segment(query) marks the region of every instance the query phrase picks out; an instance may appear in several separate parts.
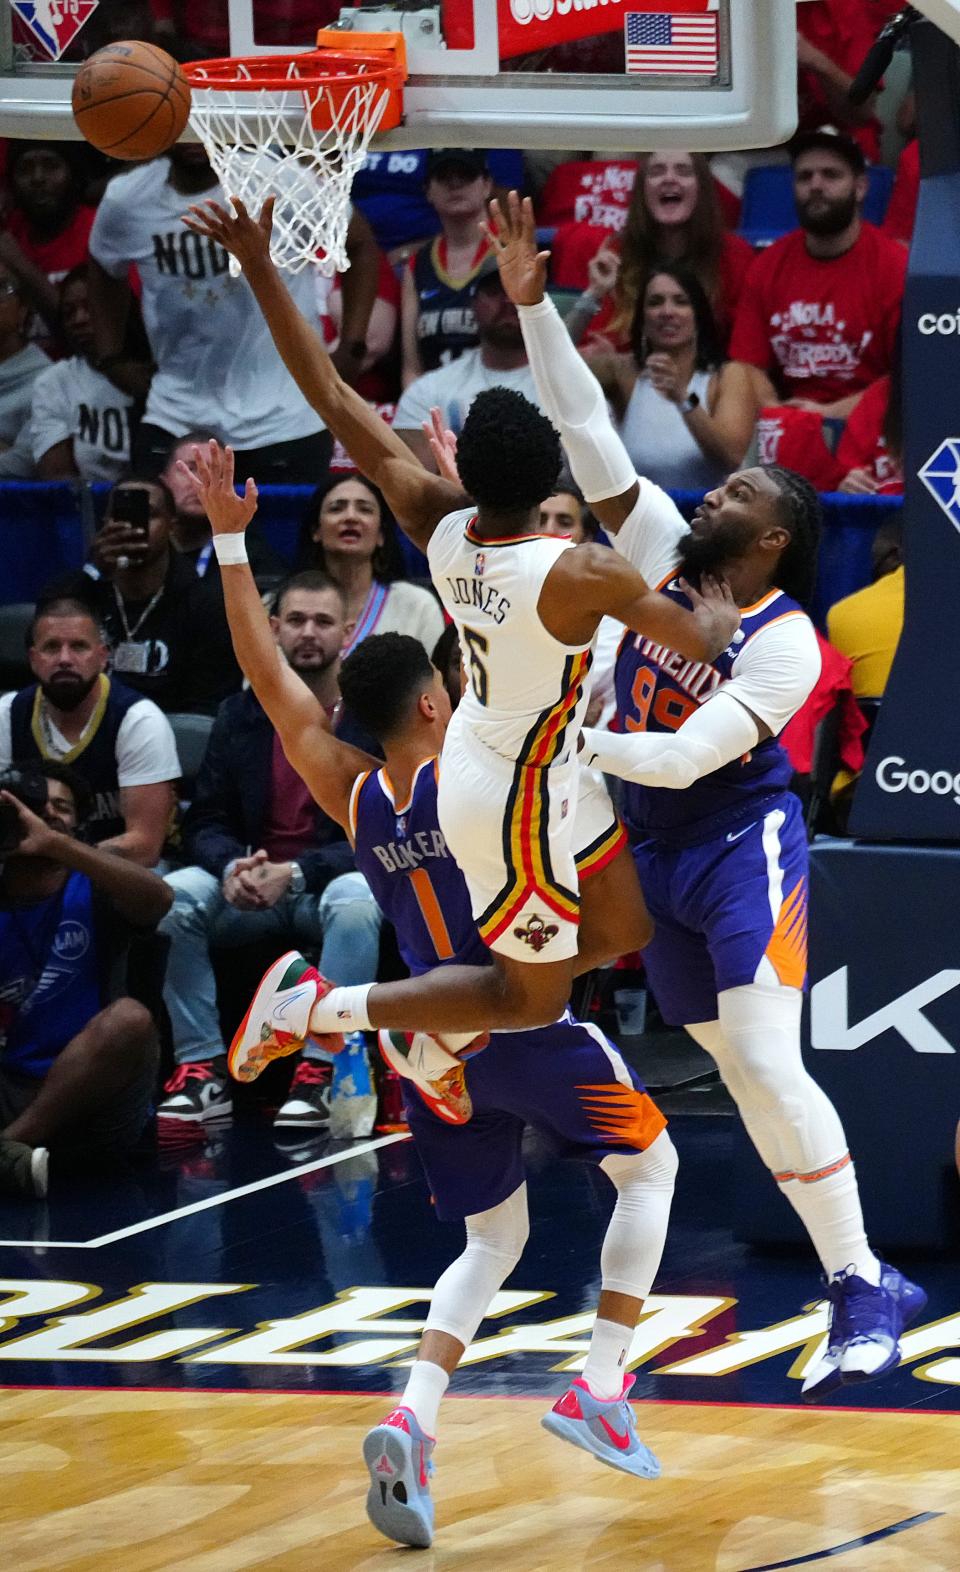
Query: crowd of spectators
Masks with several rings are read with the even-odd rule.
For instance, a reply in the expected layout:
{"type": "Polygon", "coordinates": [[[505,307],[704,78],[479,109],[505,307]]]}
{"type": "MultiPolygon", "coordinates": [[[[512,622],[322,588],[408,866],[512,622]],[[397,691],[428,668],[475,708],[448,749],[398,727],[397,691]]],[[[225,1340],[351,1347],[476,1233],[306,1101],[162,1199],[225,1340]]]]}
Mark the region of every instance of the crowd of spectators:
{"type": "MultiPolygon", "coordinates": [[[[393,630],[415,635],[438,663],[455,704],[460,692],[460,647],[428,585],[408,578],[395,524],[377,490],[350,466],[282,366],[243,280],[232,277],[225,252],[183,225],[189,203],[225,196],[202,149],[188,144],[142,166],[111,166],[75,145],[26,142],[6,146],[4,227],[0,231],[0,477],[98,483],[95,532],[85,567],[44,587],[27,634],[30,681],[0,697],[0,813],[16,819],[0,854],[0,1190],[42,1194],[47,1151],[68,1159],[82,1146],[128,1152],[157,1103],[161,1133],[181,1137],[230,1113],[219,952],[289,940],[307,946],[336,983],[369,981],[383,963],[379,915],[340,829],[322,816],[289,764],[234,658],[208,520],[182,467],[211,436],[233,444],[240,475],[305,488],[299,545],[283,554],[252,525],[248,552],[282,652],[324,704],[333,726],[374,754],[340,711],[338,661],[366,635],[393,630]],[[93,937],[84,955],[58,954],[57,985],[69,1007],[53,1007],[41,952],[69,919],[93,937]],[[206,717],[206,749],[189,787],[177,740],[183,716],[206,717]],[[141,988],[116,983],[116,961],[140,945],[141,988]],[[157,1088],[158,1020],[167,1022],[166,1073],[157,1088]],[[148,982],[163,976],[164,1012],[148,982]],[[121,1066],[117,1036],[134,1045],[121,1066]]],[[[544,161],[468,148],[371,156],[355,184],[348,239],[349,270],[332,285],[308,269],[287,279],[301,310],[320,325],[341,374],[376,405],[426,466],[435,463],[422,425],[435,405],[455,433],[479,390],[502,384],[537,399],[517,317],[480,226],[491,191],[515,184],[531,192],[551,255],[551,284],[573,338],[596,371],[636,468],[669,488],[703,492],[744,462],[789,464],[824,489],[869,495],[902,491],[902,423],[898,324],[919,173],[915,142],[906,143],[884,230],[863,218],[871,164],[880,155],[875,99],[855,112],[844,97],[865,42],[859,0],[814,0],[800,9],[801,132],[787,151],[798,224],[759,253],[737,231],[739,195],[726,162],[680,150],[544,161]]],[[[792,734],[798,770],[809,769],[813,726],[835,694],[880,697],[904,616],[900,542],[882,531],[875,552],[875,583],[830,610],[822,691],[792,734]]],[[[122,3],[126,28],[204,55],[225,48],[226,8],[122,3]]],[[[329,1125],[331,1064],[309,1045],[276,1112],[277,1136],[297,1142],[329,1125]]],[[[541,528],[581,540],[599,531],[570,481],[542,506],[541,528]]],[[[591,721],[610,721],[618,628],[601,629],[591,721]]],[[[855,769],[861,726],[842,760],[855,769]]],[[[298,7],[276,7],[280,32],[298,7]]]]}

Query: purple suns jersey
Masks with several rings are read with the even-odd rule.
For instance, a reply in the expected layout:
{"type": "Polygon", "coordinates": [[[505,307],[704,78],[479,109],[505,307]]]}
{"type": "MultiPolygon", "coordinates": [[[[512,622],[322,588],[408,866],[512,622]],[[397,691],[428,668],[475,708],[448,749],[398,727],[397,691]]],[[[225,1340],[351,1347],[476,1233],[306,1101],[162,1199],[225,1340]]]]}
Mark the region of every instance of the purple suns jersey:
{"type": "MultiPolygon", "coordinates": [[[[623,731],[669,732],[678,730],[687,718],[723,685],[774,733],[745,756],[709,774],[682,790],[623,783],[622,813],[633,840],[651,839],[675,846],[696,844],[726,829],[782,793],[792,780],[792,765],[776,737],[809,694],[819,674],[820,659],[812,624],[800,605],[779,589],[772,589],[755,604],[742,609],[742,625],[725,651],[711,664],[690,661],[641,634],[626,633],[618,653],[615,683],[619,728],[623,731]]],[[[616,548],[665,596],[686,607],[690,604],[677,579],[678,545],[688,527],[667,494],[644,480],[638,505],[616,538],[616,548]]]]}
{"type": "Polygon", "coordinates": [[[431,757],[418,767],[407,803],[399,806],[385,768],[357,777],[350,804],[350,824],[354,836],[356,866],[365,877],[378,906],[395,929],[402,958],[414,976],[446,963],[490,965],[490,954],[478,933],[465,880],[439,829],[437,803],[437,760],[431,757]]]}

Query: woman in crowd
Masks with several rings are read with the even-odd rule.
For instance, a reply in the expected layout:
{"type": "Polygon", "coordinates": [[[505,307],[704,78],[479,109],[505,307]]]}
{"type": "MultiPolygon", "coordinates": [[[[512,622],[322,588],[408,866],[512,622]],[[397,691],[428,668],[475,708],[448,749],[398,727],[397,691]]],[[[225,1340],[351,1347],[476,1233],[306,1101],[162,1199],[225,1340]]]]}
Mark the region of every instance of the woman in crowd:
{"type": "MultiPolygon", "coordinates": [[[[739,294],[754,253],[746,241],[726,229],[709,163],[703,154],[664,150],[639,157],[637,176],[619,248],[620,267],[611,291],[604,299],[590,286],[574,336],[578,342],[585,329],[589,345],[603,336],[617,349],[626,348],[643,282],[658,263],[677,264],[696,276],[711,304],[722,346],[726,344],[739,294]]],[[[594,228],[582,243],[589,246],[588,257],[601,249],[609,253],[616,243],[594,228]]]]}
{"type": "Polygon", "coordinates": [[[348,626],[352,624],[344,656],[370,633],[399,632],[418,638],[430,654],[444,630],[444,615],[430,590],[406,581],[395,524],[378,489],[356,472],[333,472],[314,494],[309,504],[301,535],[300,566],[319,568],[339,585],[345,597],[348,626]]]}
{"type": "Polygon", "coordinates": [[[619,433],[638,472],[667,488],[704,491],[720,483],[743,462],[756,420],[756,401],[747,368],[722,360],[713,313],[699,278],[685,269],[665,265],[654,271],[639,292],[627,355],[591,357],[591,363],[615,411],[619,433]]]}
{"type": "Polygon", "coordinates": [[[483,152],[477,149],[434,149],[427,158],[425,194],[441,221],[441,233],[419,249],[409,262],[403,279],[401,304],[402,380],[404,387],[423,374],[454,358],[478,342],[472,304],[478,272],[489,247],[479,228],[493,187],[483,152]]]}

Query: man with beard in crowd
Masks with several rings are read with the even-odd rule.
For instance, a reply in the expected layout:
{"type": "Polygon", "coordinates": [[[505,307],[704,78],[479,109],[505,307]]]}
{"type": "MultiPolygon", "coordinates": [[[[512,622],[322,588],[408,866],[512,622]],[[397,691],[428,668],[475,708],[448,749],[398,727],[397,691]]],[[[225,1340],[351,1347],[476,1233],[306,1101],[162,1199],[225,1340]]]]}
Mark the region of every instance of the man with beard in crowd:
{"type": "Polygon", "coordinates": [[[867,386],[890,371],[905,282],[907,259],[905,249],[861,217],[868,184],[863,153],[850,137],[826,131],[813,131],[798,137],[792,148],[794,196],[801,227],[781,237],[752,263],[741,295],[730,344],[730,358],[755,368],[762,405],[784,402],[845,420],[867,386]]]}
{"type": "Polygon", "coordinates": [[[93,805],[84,825],[87,840],[143,866],[152,867],[160,857],[175,800],[175,785],[181,773],[171,724],[154,703],[106,674],[109,653],[102,630],[87,603],[63,596],[39,608],[28,633],[29,661],[37,681],[19,692],[0,696],[0,769],[6,769],[14,759],[26,765],[41,760],[71,763],[93,794],[93,805]]]}

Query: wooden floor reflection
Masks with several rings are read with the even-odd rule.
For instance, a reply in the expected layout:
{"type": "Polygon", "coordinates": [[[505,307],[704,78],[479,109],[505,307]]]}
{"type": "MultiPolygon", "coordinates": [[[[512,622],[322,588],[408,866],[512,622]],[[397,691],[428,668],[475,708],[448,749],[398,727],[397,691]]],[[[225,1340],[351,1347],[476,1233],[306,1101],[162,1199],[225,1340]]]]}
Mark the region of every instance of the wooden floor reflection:
{"type": "MultiPolygon", "coordinates": [[[[641,1435],[661,1456],[665,1476],[654,1484],[622,1477],[546,1435],[537,1424],[545,1401],[519,1398],[461,1399],[444,1404],[435,1489],[438,1531],[433,1550],[417,1554],[416,1566],[484,1572],[561,1572],[579,1568],[642,1569],[647,1572],[742,1572],[802,1558],[814,1566],[830,1550],[927,1513],[939,1515],[840,1554],[837,1571],[915,1568],[930,1572],[954,1572],[960,1564],[960,1472],[957,1468],[957,1419],[948,1415],[646,1404],[638,1408],[641,1435]]],[[[178,1391],[161,1392],[0,1390],[0,1534],[4,1566],[25,1572],[237,1572],[248,1567],[283,1572],[362,1572],[398,1564],[405,1553],[381,1540],[368,1525],[363,1508],[366,1476],[358,1457],[361,1434],[385,1412],[383,1398],[178,1391]]]]}

